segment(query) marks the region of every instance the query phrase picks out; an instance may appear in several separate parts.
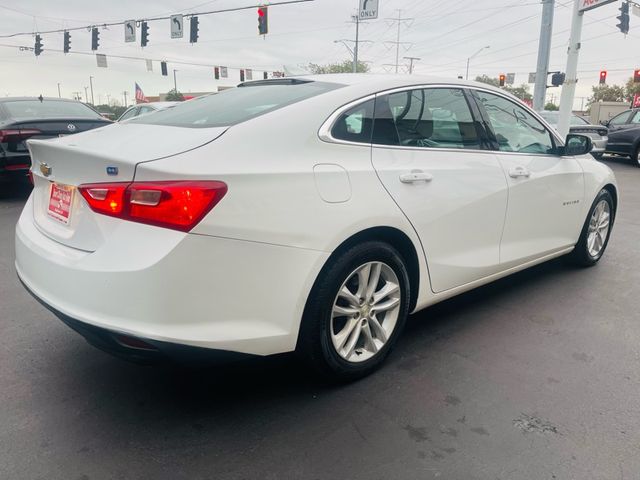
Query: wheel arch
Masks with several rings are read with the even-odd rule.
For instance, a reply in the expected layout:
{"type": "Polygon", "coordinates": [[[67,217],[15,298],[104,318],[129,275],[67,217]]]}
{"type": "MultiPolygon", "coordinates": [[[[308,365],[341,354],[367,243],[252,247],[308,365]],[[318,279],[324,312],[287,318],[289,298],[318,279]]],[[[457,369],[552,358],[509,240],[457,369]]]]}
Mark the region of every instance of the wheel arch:
{"type": "Polygon", "coordinates": [[[404,260],[409,278],[410,296],[410,306],[409,311],[411,312],[415,309],[420,289],[420,260],[417,248],[408,235],[396,227],[382,226],[370,227],[353,234],[337,246],[326,261],[318,274],[311,290],[309,293],[309,298],[315,289],[318,281],[323,275],[326,270],[331,264],[332,260],[349,248],[357,244],[372,240],[385,242],[397,250],[404,260]]]}

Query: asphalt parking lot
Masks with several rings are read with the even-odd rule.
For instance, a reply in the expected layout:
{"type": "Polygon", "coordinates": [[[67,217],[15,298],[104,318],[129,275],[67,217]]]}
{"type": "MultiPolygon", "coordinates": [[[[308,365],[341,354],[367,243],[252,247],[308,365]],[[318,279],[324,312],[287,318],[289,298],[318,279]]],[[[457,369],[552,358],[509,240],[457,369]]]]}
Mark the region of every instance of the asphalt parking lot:
{"type": "Polygon", "coordinates": [[[622,203],[605,259],[595,268],[578,270],[556,260],[439,305],[412,317],[401,341],[381,371],[357,383],[339,387],[318,384],[289,356],[193,371],[133,366],[94,349],[33,300],[20,285],[13,268],[13,228],[28,192],[25,188],[2,190],[0,200],[0,479],[86,480],[95,479],[465,479],[640,479],[640,212],[640,170],[624,160],[608,160],[619,180],[622,203]]]}

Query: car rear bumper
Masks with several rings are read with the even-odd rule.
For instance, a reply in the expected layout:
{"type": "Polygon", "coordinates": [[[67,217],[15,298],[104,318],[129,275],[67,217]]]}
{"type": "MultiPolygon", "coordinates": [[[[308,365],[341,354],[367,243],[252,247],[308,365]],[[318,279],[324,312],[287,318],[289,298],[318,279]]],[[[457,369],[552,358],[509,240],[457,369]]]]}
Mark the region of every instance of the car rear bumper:
{"type": "Polygon", "coordinates": [[[592,139],[593,147],[591,154],[592,153],[600,154],[605,152],[607,145],[608,141],[608,137],[597,137],[599,138],[594,138],[592,139]]]}
{"type": "Polygon", "coordinates": [[[270,355],[294,350],[300,321],[308,293],[328,254],[318,251],[178,232],[124,221],[96,252],[86,252],[64,246],[40,232],[33,220],[33,203],[29,199],[16,227],[16,272],[28,290],[74,329],[79,325],[86,331],[107,331],[155,342],[258,355],[270,355]]]}

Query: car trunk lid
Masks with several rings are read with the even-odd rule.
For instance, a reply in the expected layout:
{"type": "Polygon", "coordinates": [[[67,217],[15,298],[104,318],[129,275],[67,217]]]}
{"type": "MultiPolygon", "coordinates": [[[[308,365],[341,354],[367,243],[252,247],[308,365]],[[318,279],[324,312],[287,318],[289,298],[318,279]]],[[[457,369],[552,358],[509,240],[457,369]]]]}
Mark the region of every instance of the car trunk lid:
{"type": "Polygon", "coordinates": [[[94,251],[103,243],[105,236],[122,221],[92,212],[76,188],[82,184],[112,182],[130,182],[134,180],[136,166],[140,163],[161,159],[200,147],[220,136],[227,129],[222,127],[201,129],[135,124],[115,124],[104,128],[90,131],[77,135],[50,140],[28,140],[31,155],[34,184],[34,217],[37,227],[45,234],[55,240],[68,246],[87,251],[94,251]]]}

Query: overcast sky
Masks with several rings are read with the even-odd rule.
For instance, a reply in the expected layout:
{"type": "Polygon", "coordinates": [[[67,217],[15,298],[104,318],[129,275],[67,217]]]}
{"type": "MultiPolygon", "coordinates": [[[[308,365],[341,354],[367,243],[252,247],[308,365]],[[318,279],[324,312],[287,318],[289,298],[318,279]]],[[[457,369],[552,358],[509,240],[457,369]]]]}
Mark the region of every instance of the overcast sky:
{"type": "MultiPolygon", "coordinates": [[[[48,47],[62,51],[62,33],[42,34],[45,52],[37,59],[31,51],[21,51],[12,45],[34,46],[32,35],[0,39],[0,95],[34,95],[57,96],[57,83],[61,84],[62,95],[69,98],[75,90],[83,94],[89,85],[89,76],[93,76],[95,100],[106,101],[107,96],[121,100],[125,89],[131,98],[137,81],[148,96],[173,88],[173,68],[177,69],[177,82],[179,91],[213,91],[217,85],[210,67],[171,64],[176,61],[256,69],[281,70],[284,65],[292,66],[340,61],[351,58],[347,48],[334,40],[355,38],[355,29],[349,18],[356,12],[358,0],[316,0],[312,2],[272,7],[269,12],[270,34],[263,38],[257,35],[257,14],[255,9],[200,17],[200,40],[192,46],[187,39],[171,40],[169,19],[150,23],[150,44],[143,50],[138,42],[126,44],[122,25],[101,30],[99,53],[168,60],[169,76],[161,76],[159,63],[154,61],[154,72],[146,72],[145,61],[108,58],[109,68],[97,68],[94,56],[46,51],[48,47]]],[[[470,76],[516,72],[516,84],[527,83],[528,73],[535,70],[542,6],[535,0],[380,0],[380,19],[361,24],[360,39],[373,42],[361,44],[361,59],[370,62],[372,71],[384,73],[395,60],[395,48],[387,42],[396,40],[397,26],[387,18],[399,16],[414,19],[401,22],[401,56],[421,57],[415,64],[414,73],[453,77],[464,74],[466,59],[483,46],[491,46],[471,62],[470,76]]],[[[18,2],[0,1],[0,35],[76,27],[179,13],[189,13],[259,4],[250,0],[157,0],[152,2],[139,0],[22,0],[18,2]]],[[[577,97],[588,97],[601,69],[608,69],[610,83],[624,83],[640,65],[640,17],[631,16],[631,34],[625,37],[616,27],[619,1],[587,13],[584,24],[577,97]]],[[[550,70],[565,70],[572,0],[557,0],[550,70]]],[[[90,32],[82,30],[72,32],[72,50],[91,53],[90,32]]],[[[238,71],[229,69],[230,78],[219,82],[223,86],[239,82],[238,71]]],[[[560,89],[550,89],[548,95],[560,96],[560,89]]],[[[579,108],[582,101],[578,98],[574,107],[579,108]]]]}

